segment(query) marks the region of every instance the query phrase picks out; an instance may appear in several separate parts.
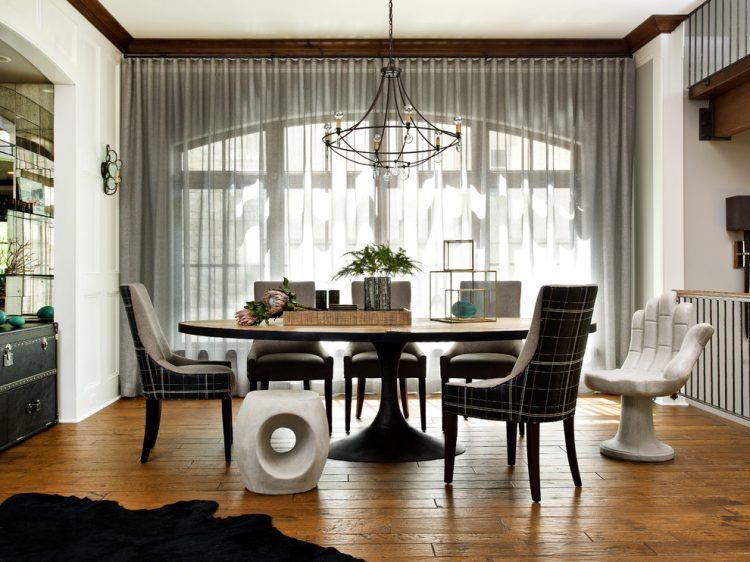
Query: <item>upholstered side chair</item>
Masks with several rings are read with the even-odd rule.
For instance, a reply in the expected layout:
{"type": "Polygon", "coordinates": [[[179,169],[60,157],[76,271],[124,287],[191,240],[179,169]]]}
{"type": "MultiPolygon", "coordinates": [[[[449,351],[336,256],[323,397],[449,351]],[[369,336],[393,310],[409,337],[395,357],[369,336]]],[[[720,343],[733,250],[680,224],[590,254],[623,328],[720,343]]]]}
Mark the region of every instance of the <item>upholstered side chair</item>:
{"type": "Polygon", "coordinates": [[[515,465],[517,423],[525,423],[527,427],[527,458],[532,499],[536,502],[541,500],[539,465],[539,424],[559,421],[563,422],[567,455],[573,481],[578,488],[582,485],[577,460],[574,435],[574,417],[580,376],[598,287],[591,285],[577,286],[545,286],[540,289],[528,335],[516,364],[508,376],[471,383],[450,383],[445,386],[443,397],[443,407],[445,426],[445,483],[452,483],[457,436],[457,415],[506,422],[508,465],[515,465]]]}
{"type": "Polygon", "coordinates": [[[584,375],[584,383],[592,390],[621,396],[621,414],[619,427],[616,436],[600,444],[600,451],[603,455],[618,459],[642,462],[662,462],[674,458],[673,448],[657,439],[654,429],[652,409],[652,398],[674,395],[684,386],[705,346],[713,335],[715,329],[709,324],[695,324],[693,303],[677,303],[676,292],[669,292],[659,297],[649,300],[644,310],[638,310],[633,314],[630,346],[628,354],[621,368],[613,370],[591,370],[584,375]]]}
{"type": "MultiPolygon", "coordinates": [[[[302,341],[298,342],[269,340],[254,340],[248,355],[247,368],[250,390],[257,390],[259,385],[261,390],[267,390],[271,382],[302,381],[305,390],[309,390],[311,381],[324,380],[324,392],[329,429],[332,433],[332,398],[333,358],[318,341],[302,341]]],[[[315,282],[301,281],[303,282],[290,282],[290,290],[296,294],[298,303],[304,306],[313,307],[315,303],[315,282]]],[[[281,281],[255,281],[254,286],[254,300],[261,300],[266,291],[274,289],[281,285],[281,281]]]]}
{"type": "MultiPolygon", "coordinates": [[[[350,428],[352,393],[352,379],[357,378],[357,393],[356,418],[360,419],[363,407],[367,379],[379,379],[381,375],[377,354],[373,345],[366,342],[351,342],[344,351],[345,407],[345,429],[349,434],[350,428]]],[[[407,380],[411,378],[417,379],[422,431],[426,431],[426,356],[416,343],[407,343],[401,356],[399,367],[399,387],[403,412],[405,417],[409,418],[407,380]]],[[[394,309],[411,308],[411,284],[407,281],[393,281],[391,285],[391,302],[394,309]]],[[[360,308],[364,308],[364,286],[362,281],[356,281],[351,284],[352,302],[360,308]]]]}
{"type": "MultiPolygon", "coordinates": [[[[523,345],[523,340],[514,340],[510,341],[464,342],[453,343],[449,349],[440,356],[440,368],[441,382],[443,387],[452,379],[463,379],[466,383],[470,383],[475,379],[487,380],[505,377],[513,370],[523,345]]],[[[521,281],[500,281],[495,283],[495,304],[497,318],[520,318],[521,281]]],[[[524,424],[519,424],[520,435],[524,434],[524,424]]]]}
{"type": "Polygon", "coordinates": [[[229,362],[197,360],[188,359],[172,352],[161,329],[150,296],[143,284],[122,284],[120,290],[133,338],[141,382],[146,403],[146,420],[143,445],[141,455],[141,463],[147,462],[151,451],[156,442],[160,424],[162,400],[221,400],[223,425],[225,460],[231,462],[232,428],[232,392],[234,385],[234,375],[229,362]]]}

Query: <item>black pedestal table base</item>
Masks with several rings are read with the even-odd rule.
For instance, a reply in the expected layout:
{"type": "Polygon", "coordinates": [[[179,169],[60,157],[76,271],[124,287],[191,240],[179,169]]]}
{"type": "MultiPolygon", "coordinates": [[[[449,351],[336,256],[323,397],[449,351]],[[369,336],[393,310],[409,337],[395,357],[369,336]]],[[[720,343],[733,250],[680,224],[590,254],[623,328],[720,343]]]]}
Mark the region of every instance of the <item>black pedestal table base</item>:
{"type": "MultiPolygon", "coordinates": [[[[444,441],[428,435],[410,426],[404,418],[400,409],[397,396],[398,366],[405,343],[401,342],[376,342],[374,345],[378,355],[381,371],[381,398],[379,410],[371,425],[353,436],[331,443],[329,459],[365,462],[405,462],[431,460],[444,458],[445,452],[444,441]]],[[[465,448],[459,444],[456,448],[456,455],[464,452],[465,448]]]]}

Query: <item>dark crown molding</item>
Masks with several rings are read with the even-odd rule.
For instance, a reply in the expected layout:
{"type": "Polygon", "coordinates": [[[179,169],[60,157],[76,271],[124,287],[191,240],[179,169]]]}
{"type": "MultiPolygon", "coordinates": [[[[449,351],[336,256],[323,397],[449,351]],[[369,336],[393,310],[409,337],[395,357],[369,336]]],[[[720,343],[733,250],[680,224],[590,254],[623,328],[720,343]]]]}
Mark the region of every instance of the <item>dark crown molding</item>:
{"type": "MultiPolygon", "coordinates": [[[[168,56],[187,57],[233,56],[241,57],[388,57],[387,39],[312,39],[308,40],[292,39],[133,39],[125,55],[148,57],[168,56]]],[[[626,56],[630,54],[626,43],[620,39],[411,39],[395,39],[394,44],[394,55],[400,57],[493,57],[516,56],[580,56],[601,57],[626,56]]]]}
{"type": "Polygon", "coordinates": [[[134,39],[130,34],[98,0],[67,0],[75,8],[112,43],[122,52],[126,53],[129,46],[134,39]]]}
{"type": "MultiPolygon", "coordinates": [[[[186,39],[134,38],[106,9],[98,0],[67,0],[126,56],[157,57],[213,57],[230,56],[245,57],[387,57],[387,41],[383,39],[186,39]]],[[[682,15],[653,15],[622,39],[395,39],[394,55],[404,57],[497,57],[520,56],[555,57],[608,57],[629,56],[659,34],[672,32],[686,17],[682,15]]]]}
{"type": "Polygon", "coordinates": [[[652,15],[627,35],[624,39],[627,44],[631,54],[634,53],[660,34],[673,32],[688,16],[686,15],[652,15]]]}

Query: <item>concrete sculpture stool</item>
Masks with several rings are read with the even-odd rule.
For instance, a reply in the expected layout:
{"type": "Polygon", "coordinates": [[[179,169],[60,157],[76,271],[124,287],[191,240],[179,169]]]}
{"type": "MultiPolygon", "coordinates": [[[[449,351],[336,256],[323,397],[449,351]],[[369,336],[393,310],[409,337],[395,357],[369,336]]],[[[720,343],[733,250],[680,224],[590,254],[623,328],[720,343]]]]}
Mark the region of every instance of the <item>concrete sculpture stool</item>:
{"type": "Polygon", "coordinates": [[[262,494],[289,494],[305,492],[316,487],[327,458],[330,443],[326,413],[318,394],[310,391],[265,390],[251,392],[247,395],[239,412],[234,440],[238,451],[238,461],[242,480],[248,490],[262,494]],[[296,441],[292,449],[286,452],[277,452],[271,445],[271,436],[278,428],[289,428],[295,435],[296,441]]]}

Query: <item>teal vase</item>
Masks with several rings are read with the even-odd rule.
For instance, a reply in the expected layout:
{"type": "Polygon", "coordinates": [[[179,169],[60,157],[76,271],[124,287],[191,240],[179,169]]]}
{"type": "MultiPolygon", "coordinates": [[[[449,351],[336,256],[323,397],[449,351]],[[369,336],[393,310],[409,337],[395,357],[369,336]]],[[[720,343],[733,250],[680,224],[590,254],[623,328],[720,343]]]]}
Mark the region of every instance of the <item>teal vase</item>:
{"type": "Polygon", "coordinates": [[[452,305],[451,309],[453,316],[459,319],[472,318],[476,316],[477,311],[477,307],[472,303],[468,301],[463,300],[459,300],[452,305]]]}
{"type": "Polygon", "coordinates": [[[54,310],[52,306],[45,306],[40,308],[37,313],[37,317],[42,320],[52,320],[54,316],[54,310]]]}

